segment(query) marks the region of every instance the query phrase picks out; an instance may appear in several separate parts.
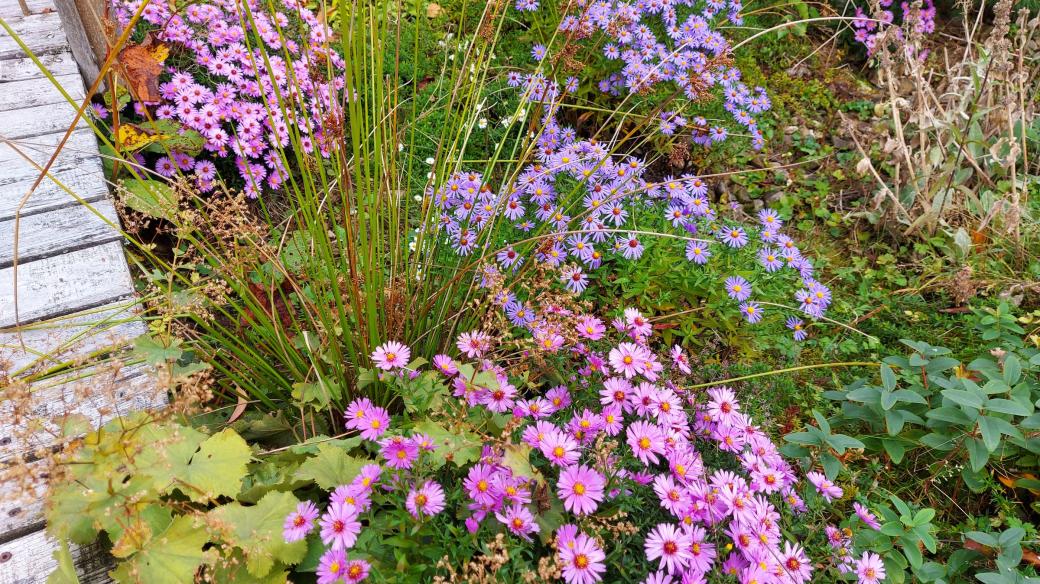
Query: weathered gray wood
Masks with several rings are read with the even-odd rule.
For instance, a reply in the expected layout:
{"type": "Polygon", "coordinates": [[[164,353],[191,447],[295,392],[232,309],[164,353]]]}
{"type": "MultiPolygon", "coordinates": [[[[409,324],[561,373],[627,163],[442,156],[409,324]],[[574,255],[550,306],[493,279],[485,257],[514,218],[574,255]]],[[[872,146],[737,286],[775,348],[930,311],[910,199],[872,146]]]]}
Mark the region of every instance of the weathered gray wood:
{"type": "MultiPolygon", "coordinates": [[[[44,584],[48,576],[58,565],[52,555],[57,548],[57,543],[40,531],[0,545],[0,584],[44,584]]],[[[83,548],[74,547],[70,550],[81,584],[97,584],[111,582],[106,573],[112,568],[110,561],[100,553],[98,546],[92,545],[83,548]]]]}
{"type": "MultiPolygon", "coordinates": [[[[37,177],[41,169],[54,154],[64,135],[64,131],[37,136],[11,140],[0,131],[0,186],[37,177]]],[[[62,147],[55,162],[51,167],[51,171],[81,167],[84,162],[94,162],[93,169],[101,170],[96,140],[90,129],[81,129],[72,133],[62,147]]]]}
{"type": "MultiPolygon", "coordinates": [[[[31,417],[32,427],[18,427],[14,424],[16,399],[7,399],[0,406],[4,421],[0,422],[0,462],[19,456],[34,459],[53,448],[62,437],[57,423],[72,416],[82,416],[95,428],[111,420],[134,411],[153,410],[166,404],[166,397],[156,390],[154,378],[148,366],[136,365],[115,370],[103,364],[86,370],[68,374],[53,380],[44,380],[32,384],[30,401],[16,406],[28,410],[20,414],[31,417]]],[[[15,397],[12,389],[0,393],[9,398],[15,397]]],[[[0,517],[0,533],[6,531],[0,517]]]]}
{"type": "Polygon", "coordinates": [[[146,326],[138,317],[135,301],[129,300],[111,304],[95,309],[59,318],[31,324],[16,330],[0,331],[0,370],[5,370],[12,375],[19,375],[36,370],[45,370],[66,362],[79,360],[107,349],[123,345],[146,332],[146,326]]]}
{"type": "MultiPolygon", "coordinates": [[[[0,61],[0,83],[37,78],[45,76],[36,63],[28,57],[14,58],[0,61]]],[[[60,52],[38,56],[40,62],[54,76],[73,74],[77,72],[77,66],[70,52],[60,52]]]]}
{"type": "MultiPolygon", "coordinates": [[[[0,127],[5,138],[12,139],[33,137],[66,131],[71,125],[79,106],[65,102],[0,112],[0,127]]],[[[77,128],[88,128],[84,116],[80,116],[76,121],[77,128]]]]}
{"type": "MultiPolygon", "coordinates": [[[[5,19],[22,42],[31,49],[33,54],[37,56],[56,53],[68,50],[68,43],[62,28],[61,18],[57,12],[53,12],[16,18],[5,19]]],[[[24,51],[16,40],[4,31],[0,31],[0,59],[20,58],[25,56],[24,51]]]]}
{"type": "MultiPolygon", "coordinates": [[[[62,188],[59,183],[85,202],[92,203],[103,199],[108,196],[107,186],[101,177],[100,163],[95,159],[80,161],[80,166],[54,171],[34,190],[19,213],[23,218],[33,214],[80,204],[77,200],[62,188]]],[[[24,178],[19,182],[0,185],[0,221],[6,221],[13,218],[23,197],[34,182],[34,178],[24,178]]]]}
{"type": "MultiPolygon", "coordinates": [[[[4,83],[3,89],[0,93],[0,111],[4,111],[51,104],[68,103],[65,97],[46,76],[37,78],[4,83]]],[[[78,74],[73,73],[55,77],[56,80],[72,100],[82,101],[84,94],[83,84],[78,74]]]]}
{"type": "MultiPolygon", "coordinates": [[[[0,3],[0,18],[9,19],[25,16],[20,3],[16,0],[5,0],[0,3]]],[[[25,3],[29,10],[29,14],[41,14],[56,11],[55,3],[51,0],[26,0],[25,3]]]]}
{"type": "Polygon", "coordinates": [[[99,69],[93,51],[76,5],[74,0],[53,0],[62,19],[67,39],[74,57],[79,67],[84,82],[89,86],[98,77],[99,69]]]}
{"type": "Polygon", "coordinates": [[[88,205],[77,205],[0,222],[0,268],[11,267],[17,250],[19,262],[26,263],[45,258],[67,251],[119,240],[122,236],[118,229],[118,216],[112,203],[107,198],[88,205]],[[19,225],[19,237],[16,251],[14,235],[16,220],[19,225]]]}
{"type": "Polygon", "coordinates": [[[14,267],[0,270],[0,329],[76,312],[103,305],[132,294],[133,288],[121,242],[115,242],[18,265],[18,319],[15,313],[14,267]]]}

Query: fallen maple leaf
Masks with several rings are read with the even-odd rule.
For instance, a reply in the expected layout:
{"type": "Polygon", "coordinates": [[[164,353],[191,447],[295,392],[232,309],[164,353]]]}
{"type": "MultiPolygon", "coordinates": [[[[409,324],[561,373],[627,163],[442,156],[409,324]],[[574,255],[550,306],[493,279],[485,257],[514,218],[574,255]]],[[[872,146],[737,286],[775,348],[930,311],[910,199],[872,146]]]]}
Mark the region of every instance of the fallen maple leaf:
{"type": "Polygon", "coordinates": [[[159,90],[159,76],[163,69],[162,65],[169,53],[169,48],[161,43],[156,43],[153,36],[150,32],[141,44],[127,46],[120,51],[118,58],[122,73],[131,92],[139,101],[146,103],[158,103],[162,97],[159,90]]]}

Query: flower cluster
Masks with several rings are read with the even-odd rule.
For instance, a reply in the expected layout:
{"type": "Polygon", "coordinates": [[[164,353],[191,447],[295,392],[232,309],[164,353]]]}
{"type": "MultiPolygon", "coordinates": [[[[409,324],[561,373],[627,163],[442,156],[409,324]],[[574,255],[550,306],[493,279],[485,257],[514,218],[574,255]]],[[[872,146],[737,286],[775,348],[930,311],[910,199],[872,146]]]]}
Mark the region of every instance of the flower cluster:
{"type": "Polygon", "coordinates": [[[138,0],[111,0],[119,24],[126,27],[143,3],[142,26],[160,42],[175,46],[176,64],[167,66],[159,80],[159,103],[134,103],[135,117],[175,121],[185,131],[199,132],[205,142],[200,160],[176,151],[151,163],[157,174],[168,177],[178,173],[193,176],[202,191],[212,190],[217,172],[214,159],[232,162],[248,196],[257,197],[265,188],[278,189],[289,176],[280,152],[298,135],[300,149],[309,154],[315,152],[327,157],[336,146],[342,122],[343,59],[328,46],[328,24],[297,0],[279,0],[275,11],[262,1],[216,0],[191,4],[182,12],[173,12],[173,4],[138,0]],[[184,62],[185,55],[191,55],[191,62],[184,62]]]}
{"type": "MultiPolygon", "coordinates": [[[[467,508],[464,523],[469,532],[479,535],[490,518],[493,532],[504,529],[523,544],[533,544],[546,525],[536,494],[544,485],[574,520],[555,527],[552,540],[563,579],[569,584],[592,584],[602,581],[610,565],[606,558],[625,551],[612,549],[585,518],[617,511],[630,497],[651,498],[659,509],[648,509],[641,520],[645,582],[705,582],[715,573],[734,575],[741,584],[796,584],[809,581],[820,567],[811,560],[801,542],[791,540],[781,526],[783,515],[804,513],[808,508],[800,488],[800,473],[781,454],[769,436],[751,420],[731,387],[717,386],[702,392],[683,387],[692,365],[679,346],[660,356],[651,343],[653,328],[637,310],[627,309],[613,324],[622,341],[610,340],[605,324],[593,316],[579,313],[568,318],[575,332],[558,366],[577,372],[569,384],[554,385],[542,391],[517,389],[505,369],[491,360],[496,348],[490,335],[464,332],[456,342],[461,354],[474,361],[470,364],[445,354],[435,356],[432,369],[443,378],[466,409],[512,414],[502,437],[484,444],[479,460],[465,470],[457,488],[467,508]],[[518,467],[506,452],[529,452],[530,466],[518,467]]],[[[360,398],[347,408],[348,427],[360,430],[364,439],[379,440],[384,470],[398,474],[386,481],[385,489],[404,492],[408,512],[418,520],[445,510],[445,492],[437,483],[408,472],[424,450],[433,447],[425,435],[389,437],[370,432],[374,425],[384,429],[385,411],[360,398]]],[[[349,546],[356,534],[354,508],[365,508],[369,501],[351,485],[337,489],[322,524],[327,557],[349,546]],[[324,528],[338,517],[348,534],[341,542],[324,528]],[[352,509],[336,510],[345,495],[352,509]]],[[[884,579],[884,567],[877,556],[867,551],[856,561],[848,531],[829,526],[826,531],[838,573],[857,573],[860,584],[874,584],[884,579]]],[[[815,490],[814,504],[842,499],[843,490],[825,475],[811,470],[804,476],[815,490]]],[[[286,520],[286,538],[302,537],[319,512],[306,502],[286,520]]],[[[389,378],[411,379],[419,373],[400,363],[384,368],[389,378]]],[[[387,351],[400,354],[408,348],[392,341],[374,350],[373,359],[385,364],[387,351]]],[[[855,514],[869,529],[880,527],[870,510],[856,502],[855,514]]],[[[376,480],[379,471],[373,469],[361,475],[376,480]]]]}
{"type": "MultiPolygon", "coordinates": [[[[578,295],[588,287],[589,275],[613,258],[620,261],[640,259],[645,249],[644,239],[652,237],[685,240],[685,256],[694,266],[703,268],[717,255],[724,257],[724,265],[733,265],[726,256],[741,256],[752,259],[757,287],[774,278],[781,282],[791,274],[803,285],[791,294],[804,314],[812,318],[821,318],[832,300],[829,288],[814,279],[813,264],[783,230],[783,222],[775,210],[762,209],[754,226],[721,217],[711,205],[706,181],[694,175],[668,176],[658,182],[645,180],[646,164],[635,156],[611,155],[608,145],[592,140],[579,140],[573,129],[561,126],[549,115],[537,139],[536,161],[523,168],[514,183],[496,190],[478,173],[456,173],[426,197],[436,215],[433,221],[457,255],[491,257],[495,261],[481,272],[485,282],[507,279],[529,261],[557,270],[562,287],[578,295]],[[648,233],[634,227],[636,213],[654,208],[677,233],[648,233]]],[[[527,328],[539,339],[562,339],[562,331],[546,329],[545,320],[524,301],[508,292],[495,299],[515,326],[527,328]]],[[[753,283],[739,275],[725,281],[726,290],[748,322],[757,323],[763,318],[763,308],[752,295],[753,283]]],[[[526,93],[557,94],[556,83],[534,76],[518,79],[517,84],[526,84],[526,93]]],[[[806,337],[802,320],[787,322],[799,341],[806,337]]],[[[559,342],[551,341],[545,348],[559,348],[559,342]]]]}
{"type": "MultiPolygon", "coordinates": [[[[672,91],[680,91],[690,103],[702,102],[713,93],[721,94],[725,110],[750,139],[753,147],[759,150],[764,144],[764,137],[754,117],[770,109],[771,103],[763,87],[750,88],[741,81],[742,75],[729,58],[730,44],[717,29],[717,19],[723,12],[731,25],[742,25],[740,0],[709,0],[698,12],[692,0],[664,0],[631,3],[612,0],[580,0],[566,3],[573,13],[565,16],[558,26],[565,36],[563,51],[567,51],[576,39],[603,38],[608,40],[597,48],[608,61],[618,63],[619,70],[598,81],[598,89],[616,96],[623,94],[646,95],[659,86],[668,85],[672,91]],[[658,37],[657,30],[665,31],[663,38],[658,37]]],[[[670,136],[684,128],[689,129],[692,142],[706,147],[724,140],[730,135],[725,126],[698,116],[688,119],[681,112],[669,111],[660,114],[660,132],[670,136]]],[[[516,7],[521,10],[537,10],[537,3],[519,0],[516,7]]],[[[535,47],[534,56],[539,61],[548,56],[545,47],[535,47]]]]}
{"type": "MultiPolygon", "coordinates": [[[[904,44],[906,35],[904,29],[918,35],[926,35],[935,32],[936,7],[933,0],[923,0],[923,2],[899,2],[898,11],[893,7],[894,0],[880,0],[880,10],[873,19],[860,7],[856,8],[855,17],[852,22],[855,40],[865,46],[869,55],[873,55],[879,48],[879,43],[886,41],[898,45],[904,44]],[[897,13],[903,26],[895,25],[897,13]],[[892,35],[886,37],[886,32],[892,35]]],[[[926,51],[918,52],[907,45],[901,49],[918,58],[923,59],[928,55],[926,51]]]]}

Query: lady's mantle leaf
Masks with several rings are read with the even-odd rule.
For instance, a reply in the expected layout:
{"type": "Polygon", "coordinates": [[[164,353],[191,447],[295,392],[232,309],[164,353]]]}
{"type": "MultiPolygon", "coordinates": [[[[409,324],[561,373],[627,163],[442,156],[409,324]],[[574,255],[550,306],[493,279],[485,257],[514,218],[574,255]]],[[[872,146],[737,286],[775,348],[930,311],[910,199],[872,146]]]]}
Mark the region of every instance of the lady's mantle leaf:
{"type": "Polygon", "coordinates": [[[329,490],[341,485],[350,483],[359,473],[362,467],[371,462],[364,459],[355,458],[348,455],[345,448],[338,446],[324,444],[318,447],[318,454],[301,464],[295,475],[298,479],[315,481],[322,489],[329,490]]]}
{"type": "Polygon", "coordinates": [[[286,543],[282,534],[282,528],[286,516],[295,509],[299,501],[291,493],[274,491],[266,494],[255,506],[244,506],[237,502],[217,508],[210,515],[221,524],[226,539],[245,553],[247,572],[258,578],[263,578],[270,573],[276,560],[286,565],[298,563],[306,553],[307,545],[305,541],[286,543]]]}
{"type": "Polygon", "coordinates": [[[208,554],[201,549],[210,540],[205,528],[195,526],[192,517],[182,516],[177,518],[162,532],[156,535],[137,553],[124,562],[110,574],[119,584],[134,584],[145,582],[152,584],[180,584],[193,581],[196,570],[206,559],[208,554]]]}

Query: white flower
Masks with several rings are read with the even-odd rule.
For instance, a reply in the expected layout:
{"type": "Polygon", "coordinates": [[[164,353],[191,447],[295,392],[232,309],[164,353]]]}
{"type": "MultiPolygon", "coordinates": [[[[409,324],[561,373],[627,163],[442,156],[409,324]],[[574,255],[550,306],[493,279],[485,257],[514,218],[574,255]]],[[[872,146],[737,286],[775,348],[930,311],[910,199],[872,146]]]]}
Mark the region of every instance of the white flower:
{"type": "Polygon", "coordinates": [[[429,157],[425,159],[425,163],[429,165],[433,165],[435,161],[433,157],[429,157]]]}
{"type": "Polygon", "coordinates": [[[478,128],[483,129],[487,128],[488,124],[488,120],[487,119],[482,117],[478,121],[478,128]]]}

